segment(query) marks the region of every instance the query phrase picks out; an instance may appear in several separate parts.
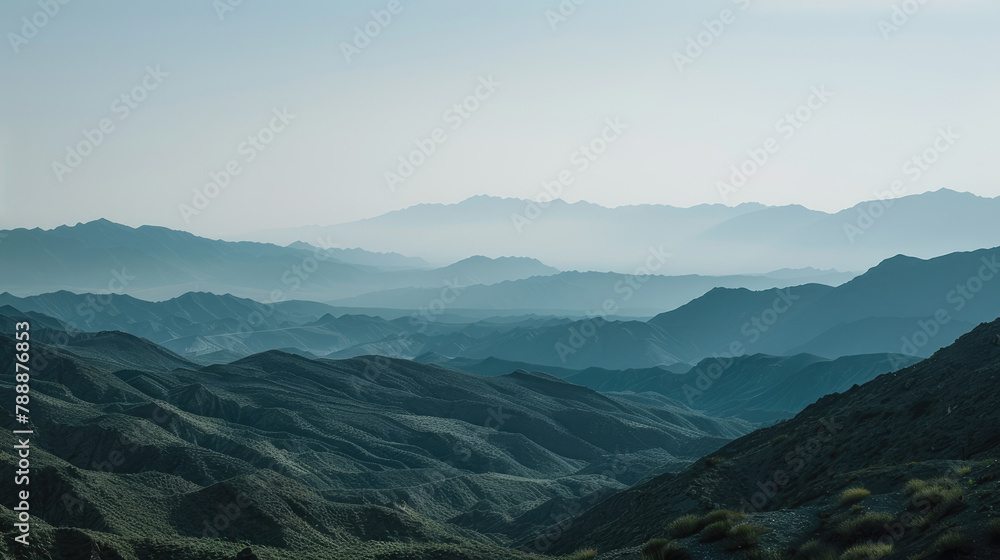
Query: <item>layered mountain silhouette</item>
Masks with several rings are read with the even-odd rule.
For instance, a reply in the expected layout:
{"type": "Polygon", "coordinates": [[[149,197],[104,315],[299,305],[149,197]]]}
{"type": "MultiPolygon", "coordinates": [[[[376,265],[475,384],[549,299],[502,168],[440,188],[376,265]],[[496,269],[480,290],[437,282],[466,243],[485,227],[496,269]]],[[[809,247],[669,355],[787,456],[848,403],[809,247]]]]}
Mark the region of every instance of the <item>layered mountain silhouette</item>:
{"type": "Polygon", "coordinates": [[[484,337],[518,328],[537,328],[569,323],[568,319],[533,316],[477,320],[473,318],[440,316],[410,312],[395,319],[356,314],[332,314],[336,308],[315,302],[293,301],[265,304],[253,300],[209,293],[188,293],[176,298],[160,302],[150,302],[125,295],[105,294],[78,294],[63,291],[20,299],[8,293],[0,294],[0,304],[31,312],[51,315],[68,328],[85,331],[118,330],[148,339],[198,362],[210,363],[225,362],[268,350],[285,349],[321,356],[361,345],[383,341],[394,347],[413,332],[422,337],[437,336],[443,338],[484,337]]]}
{"type": "Polygon", "coordinates": [[[462,285],[487,284],[557,273],[555,269],[529,258],[488,259],[484,257],[468,258],[443,269],[416,269],[425,262],[392,254],[380,254],[354,249],[325,248],[300,242],[284,247],[265,243],[231,242],[201,238],[189,233],[151,226],[133,228],[103,220],[52,229],[17,229],[4,232],[6,241],[0,245],[0,257],[7,265],[0,273],[0,284],[10,291],[31,294],[59,290],[140,295],[146,299],[165,299],[192,291],[230,293],[263,301],[283,301],[293,299],[328,300],[393,288],[444,288],[446,281],[462,285]]]}
{"type": "Polygon", "coordinates": [[[340,307],[412,310],[442,305],[454,310],[488,310],[509,315],[544,312],[582,316],[609,297],[619,300],[618,315],[647,317],[675,308],[716,287],[764,289],[816,281],[839,285],[856,275],[829,270],[800,269],[757,275],[664,277],[648,269],[633,271],[641,276],[594,272],[564,272],[531,258],[470,256],[436,269],[421,260],[393,253],[374,253],[358,249],[323,248],[298,241],[283,247],[266,243],[230,242],[201,238],[188,233],[152,226],[133,228],[103,220],[52,229],[20,229],[2,232],[8,241],[0,245],[0,259],[9,265],[0,272],[0,287],[22,296],[54,291],[131,295],[148,300],[170,299],[190,292],[225,293],[266,302],[309,300],[333,303],[340,307]]]}
{"type": "Polygon", "coordinates": [[[890,200],[872,200],[832,214],[796,206],[770,207],[758,204],[742,204],[738,206],[702,205],[689,208],[649,205],[608,208],[584,202],[570,204],[557,199],[541,210],[530,201],[479,196],[452,205],[424,204],[361,221],[331,226],[268,231],[247,237],[255,240],[283,243],[325,235],[372,250],[418,254],[428,259],[450,262],[473,254],[530,256],[565,270],[614,270],[628,274],[642,265],[648,247],[662,248],[672,255],[664,271],[668,274],[733,275],[792,267],[834,268],[842,271],[865,270],[894,255],[904,254],[922,258],[998,245],[1000,228],[994,217],[1000,213],[1000,201],[944,189],[890,200]]]}
{"type": "MultiPolygon", "coordinates": [[[[600,311],[607,300],[613,301],[615,315],[634,317],[649,317],[681,306],[715,288],[722,287],[758,290],[799,285],[803,277],[781,270],[775,275],[697,276],[641,276],[607,273],[574,271],[484,285],[465,286],[457,292],[454,305],[463,308],[497,310],[529,310],[540,313],[583,315],[600,311]]],[[[441,289],[404,288],[370,293],[329,302],[342,307],[413,309],[425,307],[440,296],[441,289]]],[[[799,271],[807,279],[818,278],[841,284],[853,278],[853,274],[826,275],[820,272],[799,271]]]]}
{"type": "Polygon", "coordinates": [[[965,253],[956,253],[927,260],[898,256],[887,260],[850,282],[835,288],[818,285],[807,285],[779,291],[758,292],[718,289],[678,309],[653,318],[650,323],[668,331],[688,331],[690,341],[706,352],[723,351],[735,341],[742,341],[759,351],[778,354],[810,352],[830,357],[879,351],[925,356],[948,344],[980,322],[991,319],[1000,307],[1000,249],[986,249],[965,253]]]}
{"type": "Polygon", "coordinates": [[[1000,249],[989,249],[923,260],[902,256],[891,258],[851,281],[836,287],[812,284],[763,291],[717,288],[672,311],[659,314],[648,321],[607,319],[598,314],[603,306],[595,301],[595,316],[586,319],[538,315],[481,319],[446,314],[447,309],[426,307],[393,319],[344,312],[325,304],[302,301],[263,304],[248,299],[194,292],[164,302],[149,302],[126,296],[60,292],[24,298],[0,294],[0,304],[49,315],[81,330],[121,330],[148,339],[201,363],[225,362],[265,350],[290,349],[337,360],[372,354],[410,359],[429,353],[471,360],[495,359],[574,371],[595,367],[610,370],[644,369],[675,364],[693,365],[709,357],[766,354],[777,356],[810,354],[829,359],[859,355],[894,355],[896,368],[908,364],[899,356],[926,357],[1000,310],[1000,249]]]}
{"type": "Polygon", "coordinates": [[[806,353],[828,358],[868,354],[894,354],[925,358],[996,313],[1000,306],[1000,249],[987,249],[924,260],[901,256],[891,258],[851,281],[836,287],[814,284],[765,291],[717,288],[689,303],[645,321],[604,319],[600,316],[555,325],[517,328],[484,336],[409,336],[403,345],[391,339],[338,351],[336,357],[376,353],[411,358],[430,352],[452,357],[478,359],[494,358],[571,369],[598,367],[616,370],[685,363],[694,364],[708,357],[761,353],[784,356],[806,353]]]}

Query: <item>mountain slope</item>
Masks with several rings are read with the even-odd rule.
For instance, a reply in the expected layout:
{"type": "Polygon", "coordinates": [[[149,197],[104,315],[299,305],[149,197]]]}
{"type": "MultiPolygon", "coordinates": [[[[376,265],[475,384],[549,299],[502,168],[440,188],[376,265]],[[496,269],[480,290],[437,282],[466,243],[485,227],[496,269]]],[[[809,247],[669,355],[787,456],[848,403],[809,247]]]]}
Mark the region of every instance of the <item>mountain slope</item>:
{"type": "MultiPolygon", "coordinates": [[[[58,346],[35,340],[31,352],[46,362],[34,364],[32,379],[32,463],[46,496],[33,502],[33,537],[48,546],[69,549],[76,538],[83,550],[103,550],[98,556],[183,558],[230,557],[237,551],[210,537],[244,541],[264,558],[388,558],[405,549],[411,558],[528,558],[525,554],[496,546],[529,536],[545,523],[545,504],[603,495],[668,468],[677,468],[751,429],[744,421],[710,419],[681,405],[654,406],[602,395],[543,374],[520,372],[490,378],[409,362],[370,357],[343,361],[315,360],[275,351],[201,369],[146,341],[120,332],[64,334],[58,346]],[[213,527],[213,518],[234,503],[241,514],[213,527]],[[627,460],[630,468],[608,474],[615,460],[627,460]]],[[[8,469],[17,464],[8,429],[0,461],[8,469]]],[[[13,393],[13,365],[8,362],[0,379],[0,390],[13,393]]],[[[0,334],[0,348],[10,356],[14,340],[0,334]]],[[[14,492],[13,477],[0,482],[3,491],[14,492]]],[[[0,517],[10,522],[14,513],[3,504],[0,517]]],[[[4,427],[13,428],[13,417],[5,410],[4,427]]]]}
{"type": "Polygon", "coordinates": [[[893,352],[925,357],[952,342],[973,325],[993,317],[1000,308],[1000,248],[945,255],[927,260],[898,256],[887,260],[851,281],[834,288],[813,285],[789,288],[781,292],[752,292],[745,290],[715,290],[689,304],[651,319],[650,323],[672,333],[685,332],[691,344],[706,352],[724,352],[730,342],[752,343],[755,351],[775,354],[808,351],[827,357],[874,352],[893,352]]]}
{"type": "MultiPolygon", "coordinates": [[[[638,545],[653,537],[665,536],[665,525],[682,514],[701,514],[716,508],[741,509],[750,514],[750,523],[771,524],[773,535],[761,542],[786,550],[798,548],[809,538],[818,538],[834,554],[856,543],[886,537],[899,558],[923,552],[921,557],[944,558],[935,541],[953,527],[968,537],[969,558],[995,558],[983,525],[1000,508],[1000,496],[996,492],[1000,478],[1000,411],[995,402],[1000,382],[1000,324],[999,320],[981,326],[925,361],[838,394],[826,396],[790,420],[740,438],[681,473],[662,476],[611,497],[571,522],[553,548],[558,553],[580,546],[595,546],[605,551],[638,545]],[[836,495],[849,487],[864,487],[873,494],[862,503],[882,513],[872,527],[845,524],[863,520],[864,508],[852,510],[839,504],[836,495]],[[898,524],[909,515],[908,525],[898,524]]],[[[696,540],[684,539],[681,546],[702,550],[696,540]]]]}
{"type": "Polygon", "coordinates": [[[729,358],[707,358],[693,367],[679,365],[636,369],[610,370],[594,367],[581,370],[571,370],[489,358],[484,360],[446,359],[429,353],[416,359],[423,363],[433,363],[454,369],[487,375],[501,375],[514,370],[543,371],[557,376],[570,383],[625,398],[654,398],[649,394],[656,393],[670,401],[703,411],[714,417],[737,417],[752,422],[769,423],[792,416],[825,395],[844,391],[857,384],[863,384],[878,376],[917,363],[919,359],[899,354],[880,354],[848,356],[832,360],[804,354],[782,357],[759,354],[729,358]]]}

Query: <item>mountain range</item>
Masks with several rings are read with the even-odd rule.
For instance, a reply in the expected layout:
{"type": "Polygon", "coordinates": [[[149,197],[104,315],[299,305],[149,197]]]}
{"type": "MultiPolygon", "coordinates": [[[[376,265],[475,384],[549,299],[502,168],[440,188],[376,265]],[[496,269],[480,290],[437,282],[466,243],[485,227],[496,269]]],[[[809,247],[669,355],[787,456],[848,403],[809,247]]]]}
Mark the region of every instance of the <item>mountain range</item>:
{"type": "Polygon", "coordinates": [[[784,356],[806,353],[829,358],[866,354],[893,354],[925,358],[997,313],[1000,306],[1000,249],[986,249],[923,260],[905,256],[892,257],[855,279],[837,287],[813,284],[763,291],[717,288],[689,303],[645,321],[606,319],[596,312],[594,317],[555,325],[517,328],[483,337],[451,334],[438,336],[406,336],[402,341],[392,338],[336,352],[335,357],[375,353],[413,358],[428,351],[451,357],[478,359],[495,358],[569,369],[596,367],[618,370],[684,363],[693,364],[707,357],[761,353],[784,356]]]}
{"type": "Polygon", "coordinates": [[[1000,249],[987,249],[924,260],[900,256],[891,258],[851,281],[836,287],[814,284],[759,291],[719,288],[647,321],[602,317],[599,312],[613,313],[619,300],[593,301],[594,316],[587,318],[532,315],[503,318],[461,317],[445,307],[416,310],[394,319],[346,313],[323,303],[288,301],[270,305],[229,295],[190,293],[164,302],[150,302],[127,296],[59,292],[24,298],[0,293],[0,305],[46,314],[80,330],[120,330],[143,337],[200,363],[226,362],[258,352],[279,349],[338,359],[374,354],[410,359],[429,353],[473,360],[495,359],[572,370],[594,367],[612,370],[642,369],[674,364],[693,365],[708,357],[759,354],[786,356],[809,354],[831,359],[848,356],[877,354],[927,357],[996,313],[1000,306],[1000,290],[994,280],[1000,271],[1000,249]]]}
{"type": "Polygon", "coordinates": [[[535,258],[564,270],[612,270],[628,274],[643,266],[648,249],[662,249],[671,255],[660,274],[733,275],[801,267],[834,268],[841,271],[865,270],[898,253],[924,258],[1000,244],[1000,227],[994,217],[1000,214],[1000,201],[945,189],[887,200],[873,195],[872,200],[832,214],[796,206],[773,207],[752,203],[730,207],[719,204],[680,208],[656,204],[608,208],[586,202],[568,203],[557,199],[541,207],[532,201],[479,196],[454,204],[422,204],[364,220],[336,225],[264,231],[239,238],[286,244],[301,239],[330,238],[371,250],[418,255],[431,261],[450,262],[476,254],[491,256],[517,255],[535,258]]]}
{"type": "MultiPolygon", "coordinates": [[[[499,313],[508,310],[528,310],[543,313],[584,315],[599,310],[607,299],[616,300],[615,315],[630,317],[649,317],[665,310],[672,310],[718,287],[760,290],[777,287],[782,288],[819,280],[835,285],[843,284],[857,275],[851,274],[812,272],[802,270],[801,276],[780,271],[766,275],[704,276],[697,275],[675,276],[648,275],[640,276],[593,272],[567,272],[483,285],[464,286],[456,295],[455,307],[494,310],[499,313]]],[[[402,309],[418,309],[437,299],[441,289],[404,288],[369,293],[329,302],[333,305],[364,308],[383,307],[402,309]]]]}
{"type": "Polygon", "coordinates": [[[584,316],[589,307],[611,295],[630,294],[618,315],[648,317],[679,306],[717,286],[761,289],[814,281],[841,284],[856,275],[828,270],[776,270],[773,275],[759,275],[663,277],[647,270],[639,281],[632,275],[591,272],[564,272],[531,258],[471,256],[434,269],[420,259],[354,249],[325,248],[298,241],[283,247],[266,243],[216,241],[165,228],[149,226],[133,228],[103,220],[48,230],[22,229],[3,231],[5,243],[0,243],[0,260],[9,265],[0,270],[0,286],[12,293],[25,296],[63,290],[76,293],[125,294],[148,300],[171,299],[192,291],[230,294],[267,303],[303,300],[327,302],[340,307],[413,310],[438,306],[452,310],[494,310],[494,314],[518,315],[543,310],[553,313],[584,316]]]}
{"type": "Polygon", "coordinates": [[[67,290],[77,292],[136,294],[146,299],[165,299],[192,291],[228,293],[274,302],[296,299],[324,300],[348,297],[375,290],[405,287],[446,287],[445,281],[464,285],[493,283],[555,273],[556,269],[527,258],[488,259],[483,257],[469,258],[440,269],[416,269],[423,261],[392,254],[380,254],[354,249],[323,248],[299,242],[286,247],[263,243],[233,242],[205,239],[189,233],[151,226],[132,228],[104,220],[46,230],[18,229],[1,232],[6,235],[0,247],[0,259],[9,265],[0,270],[0,283],[9,291],[32,295],[46,291],[67,290]]]}

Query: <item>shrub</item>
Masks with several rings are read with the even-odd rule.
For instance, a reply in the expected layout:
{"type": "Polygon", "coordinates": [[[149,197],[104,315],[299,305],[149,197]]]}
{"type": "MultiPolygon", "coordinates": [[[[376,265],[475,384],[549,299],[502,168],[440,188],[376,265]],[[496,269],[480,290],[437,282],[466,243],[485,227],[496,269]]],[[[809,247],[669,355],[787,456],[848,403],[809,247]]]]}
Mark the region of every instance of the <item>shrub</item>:
{"type": "Polygon", "coordinates": [[[971,552],[971,542],[959,529],[950,529],[941,535],[934,544],[934,548],[940,552],[971,552]]]}
{"type": "Polygon", "coordinates": [[[995,543],[1000,544],[1000,518],[992,518],[986,523],[987,532],[991,540],[995,543]]]}
{"type": "Polygon", "coordinates": [[[798,554],[803,558],[807,560],[837,560],[837,555],[836,550],[816,539],[805,542],[798,550],[798,554]]]}
{"type": "Polygon", "coordinates": [[[579,550],[568,557],[568,560],[592,560],[596,558],[597,554],[597,550],[593,549],[587,549],[583,550],[579,550]]]}
{"type": "Polygon", "coordinates": [[[911,495],[918,491],[924,489],[928,486],[928,482],[920,479],[911,479],[905,484],[903,488],[904,492],[911,495]]]}
{"type": "Polygon", "coordinates": [[[862,487],[855,487],[844,490],[839,497],[839,505],[844,506],[857,504],[869,496],[872,492],[862,487]]]}
{"type": "Polygon", "coordinates": [[[965,491],[959,484],[952,480],[944,478],[940,478],[930,481],[915,479],[908,481],[903,490],[911,496],[911,503],[915,506],[925,509],[928,504],[930,508],[926,514],[918,520],[918,526],[925,527],[963,505],[965,501],[965,491]]]}
{"type": "Polygon", "coordinates": [[[702,520],[702,525],[707,526],[707,525],[721,521],[725,521],[736,522],[741,520],[746,516],[743,513],[730,510],[715,510],[706,515],[702,520]]]}
{"type": "Polygon", "coordinates": [[[641,550],[643,560],[690,560],[690,556],[684,549],[679,547],[668,539],[653,539],[646,543],[641,550]]]}
{"type": "Polygon", "coordinates": [[[673,538],[683,538],[691,536],[697,533],[703,525],[701,517],[695,514],[688,514],[676,519],[667,525],[667,532],[673,538]]]}
{"type": "Polygon", "coordinates": [[[645,544],[641,550],[643,557],[652,556],[660,550],[670,544],[671,540],[664,538],[657,539],[652,539],[645,544]]]}
{"type": "Polygon", "coordinates": [[[840,560],[879,560],[893,553],[893,544],[870,542],[853,546],[848,549],[841,555],[840,560]]]}
{"type": "Polygon", "coordinates": [[[923,500],[929,500],[935,503],[939,503],[951,501],[958,499],[964,499],[964,491],[957,483],[952,480],[943,478],[930,481],[915,479],[911,480],[904,486],[904,490],[910,495],[914,501],[923,500]]]}
{"type": "Polygon", "coordinates": [[[759,536],[769,531],[767,527],[746,524],[742,524],[731,528],[726,538],[724,545],[727,550],[739,550],[751,548],[757,546],[759,536]]]}
{"type": "Polygon", "coordinates": [[[846,537],[853,539],[864,537],[874,537],[878,536],[884,532],[884,525],[894,523],[894,518],[891,514],[885,513],[875,513],[869,512],[851,516],[838,524],[836,527],[837,532],[846,537]]]}
{"type": "Polygon", "coordinates": [[[963,467],[957,468],[952,473],[954,478],[959,478],[967,475],[972,472],[972,468],[967,466],[963,467]]]}
{"type": "Polygon", "coordinates": [[[732,522],[724,520],[707,525],[701,532],[699,540],[706,543],[719,541],[727,536],[732,526],[732,522]]]}

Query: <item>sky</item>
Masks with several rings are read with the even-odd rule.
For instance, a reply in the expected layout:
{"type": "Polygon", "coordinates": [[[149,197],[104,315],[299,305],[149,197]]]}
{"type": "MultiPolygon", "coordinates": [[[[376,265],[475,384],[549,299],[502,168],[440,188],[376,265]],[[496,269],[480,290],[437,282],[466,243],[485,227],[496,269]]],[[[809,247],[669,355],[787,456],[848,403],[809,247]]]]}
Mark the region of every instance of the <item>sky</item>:
{"type": "Polygon", "coordinates": [[[550,196],[605,205],[796,204],[832,212],[866,200],[946,188],[999,197],[1000,64],[1000,5],[986,0],[816,0],[612,1],[548,0],[460,1],[409,0],[345,1],[209,0],[137,1],[10,0],[0,8],[0,227],[51,227],[102,218],[130,225],[155,224],[215,237],[274,228],[344,223],[423,203],[454,203],[478,194],[529,199],[550,196]]]}

